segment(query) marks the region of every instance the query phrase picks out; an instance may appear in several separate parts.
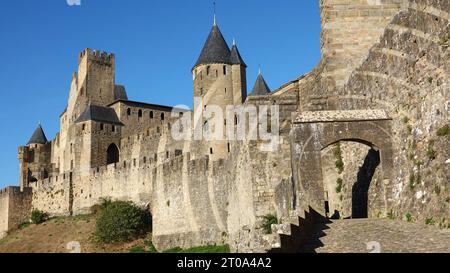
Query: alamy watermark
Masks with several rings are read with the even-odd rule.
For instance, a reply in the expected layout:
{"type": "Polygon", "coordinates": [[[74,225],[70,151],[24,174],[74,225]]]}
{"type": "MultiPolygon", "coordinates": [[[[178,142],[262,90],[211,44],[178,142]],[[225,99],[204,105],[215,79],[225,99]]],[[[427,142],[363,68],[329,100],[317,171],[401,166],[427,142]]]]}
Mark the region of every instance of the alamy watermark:
{"type": "Polygon", "coordinates": [[[194,97],[194,111],[189,111],[188,107],[183,105],[174,107],[172,114],[172,118],[178,118],[176,122],[171,126],[171,132],[173,140],[196,141],[226,141],[230,142],[237,141],[260,141],[259,149],[263,151],[273,151],[279,148],[280,142],[280,116],[279,105],[261,105],[257,106],[252,104],[219,106],[217,105],[204,105],[204,100],[200,97],[194,97]]]}
{"type": "Polygon", "coordinates": [[[81,4],[81,0],[66,0],[66,3],[70,6],[80,6],[81,4]]]}

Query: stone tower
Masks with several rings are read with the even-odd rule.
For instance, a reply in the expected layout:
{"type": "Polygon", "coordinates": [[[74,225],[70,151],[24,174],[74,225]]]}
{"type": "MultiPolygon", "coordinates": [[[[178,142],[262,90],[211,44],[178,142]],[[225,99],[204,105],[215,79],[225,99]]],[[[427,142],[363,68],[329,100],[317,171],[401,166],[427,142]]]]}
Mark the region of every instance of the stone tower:
{"type": "MultiPolygon", "coordinates": [[[[247,92],[246,73],[246,65],[241,56],[235,42],[234,42],[231,51],[215,21],[214,24],[198,59],[192,70],[194,82],[194,96],[197,100],[194,103],[194,110],[197,113],[208,106],[218,106],[223,110],[222,125],[226,125],[226,107],[229,105],[240,105],[245,101],[247,92]],[[203,100],[201,104],[197,101],[200,97],[203,100]]],[[[212,140],[202,145],[202,150],[199,154],[208,154],[213,161],[222,158],[227,158],[230,145],[228,141],[224,140],[212,140]]],[[[216,127],[214,121],[220,122],[216,119],[204,117],[195,121],[195,126],[203,126],[205,130],[210,130],[214,132],[216,127]]],[[[224,132],[226,131],[224,126],[224,132]]]]}
{"type": "Polygon", "coordinates": [[[42,126],[39,124],[26,146],[19,147],[18,157],[20,166],[20,187],[23,192],[24,187],[25,188],[29,187],[30,183],[34,182],[48,178],[49,174],[52,170],[51,169],[50,159],[51,155],[51,146],[47,139],[43,130],[42,126]]]}
{"type": "Polygon", "coordinates": [[[114,54],[109,54],[105,52],[94,51],[87,49],[80,53],[79,59],[78,78],[78,84],[80,93],[93,104],[98,105],[105,106],[115,101],[114,91],[115,85],[115,58],[114,54]]]}
{"type": "Polygon", "coordinates": [[[329,79],[338,88],[342,87],[348,79],[351,72],[362,63],[366,56],[368,51],[373,45],[379,41],[381,35],[394,15],[408,3],[404,0],[320,0],[321,19],[322,23],[321,46],[322,56],[327,65],[324,76],[329,79]]]}
{"type": "Polygon", "coordinates": [[[79,54],[78,63],[78,72],[73,74],[72,84],[70,92],[67,111],[68,125],[73,123],[85,109],[89,103],[96,105],[105,106],[115,101],[115,58],[114,54],[109,54],[105,52],[95,51],[89,49],[85,49],[79,54]]]}

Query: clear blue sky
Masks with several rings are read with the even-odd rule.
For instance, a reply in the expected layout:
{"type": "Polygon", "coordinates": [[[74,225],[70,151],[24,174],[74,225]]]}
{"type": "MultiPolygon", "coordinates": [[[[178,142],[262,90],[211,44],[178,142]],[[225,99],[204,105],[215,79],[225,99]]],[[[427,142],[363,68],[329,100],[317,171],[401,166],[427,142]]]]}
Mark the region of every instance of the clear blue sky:
{"type": "MultiPolygon", "coordinates": [[[[125,85],[130,99],[140,101],[165,105],[192,104],[192,78],[190,71],[196,60],[211,28],[213,19],[212,0],[81,0],[81,6],[68,6],[65,0],[7,0],[0,4],[0,86],[3,102],[0,111],[1,120],[0,187],[18,184],[18,172],[17,147],[26,144],[40,120],[48,137],[52,140],[59,129],[59,115],[66,106],[71,76],[76,69],[78,53],[86,47],[116,53],[116,83],[125,85]]],[[[260,63],[268,85],[273,89],[309,71],[318,63],[320,56],[320,21],[318,0],[217,0],[217,15],[219,27],[230,45],[234,36],[242,55],[248,66],[248,89],[252,89],[260,63]]]]}

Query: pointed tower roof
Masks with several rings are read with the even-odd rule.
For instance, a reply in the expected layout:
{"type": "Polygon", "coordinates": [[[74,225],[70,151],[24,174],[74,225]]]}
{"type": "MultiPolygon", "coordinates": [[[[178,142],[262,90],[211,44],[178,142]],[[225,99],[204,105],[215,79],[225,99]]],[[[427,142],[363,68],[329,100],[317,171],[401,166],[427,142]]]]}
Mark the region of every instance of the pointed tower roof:
{"type": "Polygon", "coordinates": [[[217,24],[214,24],[201,52],[201,53],[194,67],[194,68],[200,65],[206,64],[221,63],[230,64],[229,56],[230,54],[230,50],[217,24]]]}
{"type": "Polygon", "coordinates": [[[32,144],[44,144],[48,143],[48,141],[46,137],[42,127],[40,123],[32,135],[32,136],[28,142],[27,145],[32,144]]]}
{"type": "Polygon", "coordinates": [[[233,65],[237,64],[241,65],[245,67],[247,67],[247,66],[241,56],[236,44],[235,40],[233,40],[233,44],[230,55],[230,61],[233,65]]]}
{"type": "Polygon", "coordinates": [[[271,91],[263,77],[261,73],[259,73],[251,94],[249,95],[254,96],[267,95],[271,93],[271,91]]]}

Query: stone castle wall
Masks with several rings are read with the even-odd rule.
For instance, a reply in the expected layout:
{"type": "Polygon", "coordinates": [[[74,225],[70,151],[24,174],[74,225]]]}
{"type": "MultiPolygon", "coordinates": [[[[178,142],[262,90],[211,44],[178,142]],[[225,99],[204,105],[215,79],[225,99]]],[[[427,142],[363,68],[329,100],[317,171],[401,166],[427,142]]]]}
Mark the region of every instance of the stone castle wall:
{"type": "Polygon", "coordinates": [[[4,236],[10,231],[18,228],[21,223],[27,222],[31,214],[31,208],[32,188],[26,188],[21,191],[20,187],[9,187],[4,189],[0,190],[0,239],[4,236]]]}

